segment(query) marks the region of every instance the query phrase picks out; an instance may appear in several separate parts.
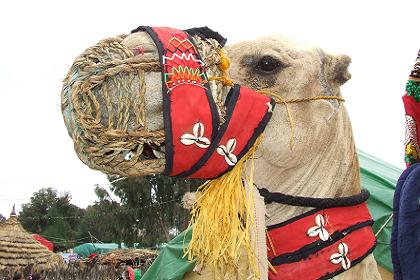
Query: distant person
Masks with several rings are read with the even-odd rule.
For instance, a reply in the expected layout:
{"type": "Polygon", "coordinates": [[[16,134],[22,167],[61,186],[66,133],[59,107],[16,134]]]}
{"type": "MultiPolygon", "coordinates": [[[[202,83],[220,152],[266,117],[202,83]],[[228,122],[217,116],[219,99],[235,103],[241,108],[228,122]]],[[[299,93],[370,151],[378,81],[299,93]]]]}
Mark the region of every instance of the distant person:
{"type": "Polygon", "coordinates": [[[22,273],[18,272],[16,272],[13,277],[13,280],[25,280],[24,275],[22,273]]]}
{"type": "Polygon", "coordinates": [[[393,211],[393,224],[391,240],[391,249],[395,280],[402,280],[420,279],[420,174],[420,112],[420,49],[417,58],[406,85],[406,92],[403,98],[406,119],[405,144],[405,161],[407,168],[399,178],[394,196],[393,211]]]}
{"type": "Polygon", "coordinates": [[[34,273],[30,275],[27,279],[28,280],[39,280],[41,279],[41,275],[38,273],[34,273]]]}

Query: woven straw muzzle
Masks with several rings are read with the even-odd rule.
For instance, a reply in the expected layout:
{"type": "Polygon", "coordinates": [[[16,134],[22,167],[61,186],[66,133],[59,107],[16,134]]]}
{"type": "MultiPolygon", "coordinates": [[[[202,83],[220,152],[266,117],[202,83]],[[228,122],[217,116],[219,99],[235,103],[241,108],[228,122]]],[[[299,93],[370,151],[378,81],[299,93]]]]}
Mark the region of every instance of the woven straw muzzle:
{"type": "Polygon", "coordinates": [[[87,49],[75,59],[63,83],[62,96],[62,109],[64,120],[70,135],[74,142],[75,151],[80,159],[91,168],[103,171],[108,174],[116,174],[124,176],[141,176],[160,173],[164,170],[165,158],[154,158],[143,155],[145,149],[158,148],[164,141],[164,133],[163,128],[152,132],[147,126],[145,114],[146,76],[155,76],[156,83],[160,83],[160,64],[156,55],[150,54],[135,55],[134,51],[123,43],[125,36],[119,36],[106,39],[87,49]]]}
{"type": "MultiPolygon", "coordinates": [[[[156,47],[150,37],[145,32],[138,32],[133,34],[114,37],[106,39],[87,49],[76,58],[63,82],[61,97],[61,106],[64,119],[69,135],[73,139],[76,152],[81,161],[93,169],[99,170],[108,174],[126,176],[141,176],[162,173],[165,167],[163,117],[162,107],[161,68],[156,47]]],[[[207,64],[207,70],[211,72],[219,61],[218,51],[219,47],[215,40],[204,40],[194,37],[200,52],[207,64]]],[[[221,87],[213,82],[212,87],[221,87]]]]}

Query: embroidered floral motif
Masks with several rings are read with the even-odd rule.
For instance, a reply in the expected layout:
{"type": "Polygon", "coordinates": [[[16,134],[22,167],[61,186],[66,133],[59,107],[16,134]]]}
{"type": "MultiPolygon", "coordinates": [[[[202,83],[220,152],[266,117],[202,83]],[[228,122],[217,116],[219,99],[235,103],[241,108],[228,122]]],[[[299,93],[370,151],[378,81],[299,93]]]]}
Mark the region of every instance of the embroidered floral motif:
{"type": "Polygon", "coordinates": [[[338,249],[339,253],[335,253],[330,256],[330,261],[334,264],[338,264],[340,263],[344,270],[348,270],[350,268],[351,264],[351,262],[347,256],[348,252],[348,247],[346,243],[342,242],[340,244],[339,242],[338,249]]]}
{"type": "Polygon", "coordinates": [[[164,80],[169,90],[171,90],[179,85],[188,84],[205,88],[204,85],[208,82],[207,79],[204,68],[205,64],[197,55],[197,51],[192,42],[186,38],[182,40],[176,37],[170,38],[167,48],[167,52],[165,56],[163,56],[163,64],[165,67],[164,80]]]}
{"type": "Polygon", "coordinates": [[[186,133],[181,136],[180,141],[185,145],[189,145],[196,144],[198,147],[203,148],[208,148],[210,144],[210,142],[208,138],[204,137],[204,126],[202,123],[198,122],[193,127],[193,134],[186,133]]]}
{"type": "Polygon", "coordinates": [[[308,233],[307,231],[308,236],[313,237],[317,236],[317,234],[322,241],[326,241],[328,240],[330,236],[328,232],[325,228],[325,221],[323,215],[319,214],[315,217],[315,220],[316,226],[309,228],[308,233]]]}
{"type": "Polygon", "coordinates": [[[420,149],[419,144],[417,140],[417,129],[416,122],[412,116],[408,115],[406,115],[405,138],[405,161],[407,164],[411,164],[417,161],[419,161],[419,155],[420,149]]]}
{"type": "Polygon", "coordinates": [[[226,146],[222,145],[218,146],[217,151],[220,155],[224,156],[226,161],[229,164],[227,165],[233,166],[237,163],[237,159],[236,155],[233,154],[233,152],[236,146],[236,139],[234,138],[227,140],[226,146]]]}

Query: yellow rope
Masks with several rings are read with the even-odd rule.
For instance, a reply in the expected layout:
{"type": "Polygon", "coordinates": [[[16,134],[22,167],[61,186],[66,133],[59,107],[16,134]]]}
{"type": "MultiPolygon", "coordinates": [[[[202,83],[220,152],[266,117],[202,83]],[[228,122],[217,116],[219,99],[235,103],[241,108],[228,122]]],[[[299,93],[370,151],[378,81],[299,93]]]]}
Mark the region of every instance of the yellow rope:
{"type": "Polygon", "coordinates": [[[270,262],[271,261],[268,261],[268,265],[270,270],[272,270],[272,271],[276,276],[277,272],[276,269],[274,267],[270,262]]]}
{"type": "Polygon", "coordinates": [[[266,235],[269,242],[269,243],[271,250],[276,257],[277,254],[275,250],[275,248],[273,244],[272,239],[267,230],[266,231],[266,235]]]}
{"type": "Polygon", "coordinates": [[[220,77],[209,77],[208,80],[211,81],[215,80],[218,81],[222,82],[223,85],[228,86],[233,86],[234,84],[234,82],[228,78],[224,76],[220,77]]]}
{"type": "Polygon", "coordinates": [[[324,96],[326,95],[317,96],[302,98],[286,100],[284,99],[279,95],[273,92],[266,90],[262,90],[257,92],[271,96],[275,99],[276,103],[283,103],[286,109],[288,115],[288,119],[291,129],[291,133],[289,141],[290,149],[294,148],[293,147],[293,141],[294,137],[295,127],[291,113],[288,104],[293,103],[297,103],[315,100],[330,100],[345,101],[345,99],[339,96],[324,96]]]}
{"type": "MultiPolygon", "coordinates": [[[[285,106],[287,113],[288,117],[288,121],[291,129],[291,133],[289,141],[289,146],[291,150],[293,147],[293,142],[295,130],[295,126],[294,124],[292,115],[288,105],[291,103],[297,103],[315,100],[330,100],[345,101],[344,97],[336,96],[325,96],[325,95],[293,99],[287,100],[283,99],[280,95],[271,91],[265,90],[261,90],[257,92],[273,97],[276,103],[281,103],[285,106]]],[[[209,77],[209,80],[214,80],[222,82],[226,86],[234,86],[234,81],[228,78],[225,71],[222,77],[209,77]]]]}

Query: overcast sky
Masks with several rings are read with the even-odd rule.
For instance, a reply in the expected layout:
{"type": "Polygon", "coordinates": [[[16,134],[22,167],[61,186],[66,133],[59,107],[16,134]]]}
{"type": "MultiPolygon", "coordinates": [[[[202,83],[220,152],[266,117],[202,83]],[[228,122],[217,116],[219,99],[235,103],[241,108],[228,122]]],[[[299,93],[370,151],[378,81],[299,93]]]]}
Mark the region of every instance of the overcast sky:
{"type": "Polygon", "coordinates": [[[342,89],[352,122],[357,147],[403,169],[404,113],[401,99],[407,77],[414,62],[420,43],[418,32],[418,1],[218,1],[78,1],[13,1],[1,1],[0,8],[0,29],[2,38],[0,45],[0,117],[1,123],[0,152],[0,213],[8,215],[14,202],[18,205],[27,202],[32,193],[43,187],[53,187],[61,191],[70,191],[75,204],[84,207],[96,200],[93,191],[95,183],[105,187],[107,182],[104,175],[85,166],[76,156],[62,119],[60,108],[61,82],[75,57],[85,49],[101,39],[114,35],[128,33],[138,25],[169,26],[181,29],[206,25],[226,36],[230,44],[243,40],[274,34],[284,34],[320,46],[329,52],[349,54],[353,61],[350,68],[353,77],[342,89]]]}

